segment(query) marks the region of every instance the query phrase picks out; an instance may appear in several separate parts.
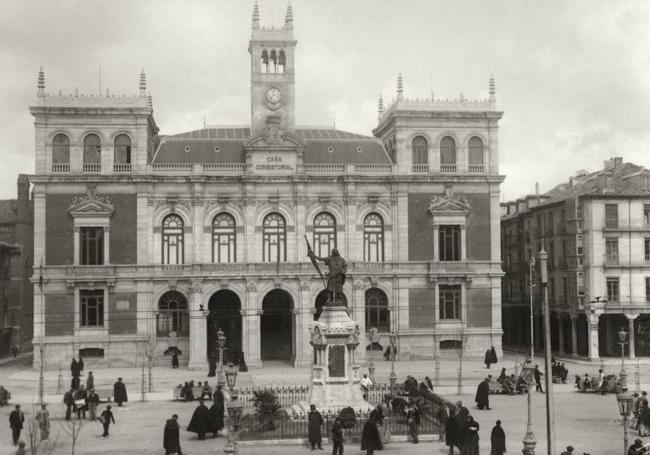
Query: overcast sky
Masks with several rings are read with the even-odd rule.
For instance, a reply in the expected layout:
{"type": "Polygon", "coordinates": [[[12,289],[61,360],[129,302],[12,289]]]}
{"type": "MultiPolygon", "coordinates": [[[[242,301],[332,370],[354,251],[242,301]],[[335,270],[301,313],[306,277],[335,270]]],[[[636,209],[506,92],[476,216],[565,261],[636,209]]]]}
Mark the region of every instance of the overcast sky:
{"type": "MultiPolygon", "coordinates": [[[[406,97],[429,97],[432,89],[439,98],[486,98],[490,73],[496,76],[498,107],[505,111],[500,130],[500,171],[507,176],[502,189],[507,200],[532,191],[537,180],[544,192],[579,169],[598,170],[609,156],[622,156],[624,160],[650,167],[650,1],[635,1],[552,1],[314,0],[293,0],[295,34],[298,40],[296,63],[296,116],[298,125],[331,125],[335,116],[337,128],[368,135],[376,124],[377,97],[381,92],[387,102],[394,97],[397,72],[403,72],[406,97]]],[[[250,62],[247,50],[253,0],[153,0],[55,1],[3,0],[0,20],[0,198],[14,198],[17,173],[33,173],[34,129],[28,106],[35,104],[38,67],[44,66],[47,93],[65,92],[98,93],[100,65],[103,92],[137,94],[140,68],[144,67],[154,104],[154,115],[163,135],[201,128],[205,117],[209,125],[242,125],[250,123],[250,62]]],[[[262,25],[282,25],[287,0],[260,0],[262,25]]]]}

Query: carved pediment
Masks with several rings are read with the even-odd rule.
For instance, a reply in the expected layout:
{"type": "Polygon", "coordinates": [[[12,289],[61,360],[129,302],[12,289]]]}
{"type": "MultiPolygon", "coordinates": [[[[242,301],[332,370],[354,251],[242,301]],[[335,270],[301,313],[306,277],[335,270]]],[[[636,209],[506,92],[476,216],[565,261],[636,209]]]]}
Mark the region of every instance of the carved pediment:
{"type": "Polygon", "coordinates": [[[276,148],[280,147],[285,148],[302,148],[304,146],[298,138],[286,132],[276,132],[278,133],[267,131],[263,135],[251,138],[244,143],[244,147],[269,147],[276,148]]]}
{"type": "Polygon", "coordinates": [[[112,216],[115,211],[114,205],[109,198],[98,195],[94,186],[88,186],[86,194],[82,196],[74,196],[67,212],[74,217],[91,217],[104,216],[108,217],[112,216]]]}
{"type": "Polygon", "coordinates": [[[471,211],[471,207],[466,197],[461,194],[455,194],[452,187],[448,185],[445,189],[444,194],[434,196],[431,201],[428,209],[433,215],[442,214],[447,214],[468,215],[471,211]]]}

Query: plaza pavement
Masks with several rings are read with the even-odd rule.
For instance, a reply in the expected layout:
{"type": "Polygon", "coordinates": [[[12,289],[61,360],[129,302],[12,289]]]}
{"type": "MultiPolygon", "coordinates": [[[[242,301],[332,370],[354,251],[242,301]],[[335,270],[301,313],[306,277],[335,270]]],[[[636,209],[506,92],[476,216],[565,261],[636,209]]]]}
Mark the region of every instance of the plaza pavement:
{"type": "MultiPolygon", "coordinates": [[[[195,407],[192,403],[171,402],[171,388],[176,384],[191,379],[204,381],[206,371],[173,370],[165,366],[154,367],[154,393],[147,395],[147,402],[141,404],[139,388],[141,370],[137,368],[93,369],[98,387],[110,387],[117,376],[123,377],[127,385],[130,401],[126,409],[115,407],[117,425],[111,428],[111,438],[102,440],[100,423],[88,423],[84,428],[78,441],[77,454],[162,454],[162,430],[165,420],[173,413],[179,413],[181,428],[185,428],[195,407]]],[[[571,384],[561,385],[555,384],[556,448],[558,455],[569,443],[576,448],[576,454],[609,455],[622,453],[622,428],[616,420],[618,416],[616,400],[614,395],[578,394],[571,384]]],[[[473,402],[476,385],[489,373],[496,377],[503,366],[511,371],[515,361],[521,362],[521,356],[507,356],[489,370],[479,361],[464,361],[463,370],[465,388],[461,397],[456,395],[456,376],[458,360],[441,360],[441,386],[436,388],[436,392],[451,400],[461,399],[480,424],[480,453],[489,453],[491,427],[497,419],[501,419],[507,436],[508,453],[520,453],[522,447],[521,440],[526,430],[526,396],[491,396],[491,411],[478,411],[473,402]]],[[[38,382],[38,371],[32,369],[29,357],[24,357],[0,365],[0,384],[4,385],[12,392],[11,404],[21,403],[27,414],[31,414],[38,382]]],[[[263,368],[239,374],[237,387],[272,385],[307,384],[309,369],[294,369],[287,365],[270,362],[263,368]]],[[[194,435],[182,430],[181,441],[185,454],[222,453],[225,438],[199,442],[194,435]]],[[[436,454],[449,453],[443,443],[426,442],[416,445],[405,442],[395,442],[387,446],[383,453],[436,454]]],[[[533,423],[538,442],[536,454],[546,453],[544,395],[536,392],[533,396],[533,423]]],[[[254,444],[246,442],[240,446],[240,454],[295,454],[309,452],[307,448],[300,445],[283,445],[254,444]]],[[[408,373],[420,380],[426,375],[433,377],[433,361],[403,361],[396,363],[395,368],[400,382],[408,373]]],[[[58,371],[46,371],[46,401],[50,403],[51,414],[62,415],[61,396],[56,394],[58,371]]],[[[0,454],[13,454],[8,417],[13,406],[0,408],[0,454]]],[[[70,454],[70,441],[57,422],[52,422],[52,429],[59,439],[55,454],[70,454]]],[[[568,363],[570,379],[575,374],[596,373],[601,364],[568,363]]],[[[376,378],[381,382],[387,381],[391,362],[376,361],[376,378]]],[[[346,446],[346,454],[360,454],[358,443],[346,446]]],[[[614,363],[606,366],[606,372],[614,372],[621,367],[614,363]]],[[[628,367],[630,387],[634,385],[633,368],[628,367]]],[[[65,384],[69,386],[69,369],[63,371],[65,384]]],[[[331,445],[325,444],[325,453],[331,451],[331,445]]],[[[631,443],[637,436],[634,431],[630,436],[631,443]]],[[[645,374],[642,378],[642,388],[646,387],[645,374]]]]}

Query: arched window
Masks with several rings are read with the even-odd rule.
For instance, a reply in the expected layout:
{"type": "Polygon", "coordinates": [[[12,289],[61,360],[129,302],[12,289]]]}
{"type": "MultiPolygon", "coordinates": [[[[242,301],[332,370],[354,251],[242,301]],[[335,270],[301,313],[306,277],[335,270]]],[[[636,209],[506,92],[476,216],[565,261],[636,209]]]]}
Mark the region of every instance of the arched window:
{"type": "Polygon", "coordinates": [[[177,336],[189,336],[189,319],[187,298],[177,291],[169,291],[162,295],[158,304],[157,327],[157,335],[165,337],[169,336],[170,332],[176,332],[177,336]]]}
{"type": "Polygon", "coordinates": [[[68,136],[64,134],[58,134],[53,138],[52,145],[52,164],[70,164],[70,141],[68,136]]]}
{"type": "Polygon", "coordinates": [[[278,73],[283,73],[285,72],[286,62],[286,56],[285,51],[281,50],[278,55],[278,73]]]}
{"type": "Polygon", "coordinates": [[[286,262],[286,223],[284,218],[278,213],[270,213],[263,219],[263,262],[286,262]]]}
{"type": "Polygon", "coordinates": [[[468,148],[468,156],[469,172],[483,172],[483,167],[484,163],[483,158],[483,141],[478,137],[473,137],[469,139],[468,148]]]}
{"type": "Polygon", "coordinates": [[[325,212],[320,212],[314,219],[313,244],[314,252],[317,256],[328,257],[332,249],[336,247],[336,222],[333,216],[329,213],[325,212]]]}
{"type": "Polygon", "coordinates": [[[162,225],[162,264],[184,264],[184,224],[182,218],[175,214],[171,214],[164,218],[162,225]]]}
{"type": "Polygon", "coordinates": [[[363,225],[364,239],[364,261],[369,262],[384,262],[384,229],[382,217],[376,213],[370,213],[365,217],[363,225]]]}
{"type": "Polygon", "coordinates": [[[447,136],[443,137],[440,143],[440,156],[441,172],[456,172],[456,145],[454,139],[451,137],[447,136]]]}
{"type": "Polygon", "coordinates": [[[263,50],[261,56],[261,72],[264,73],[268,73],[269,71],[269,58],[267,50],[263,50]]]}
{"type": "Polygon", "coordinates": [[[277,58],[277,54],[275,50],[270,51],[270,72],[275,73],[277,73],[277,62],[278,64],[277,58]]]}
{"type": "Polygon", "coordinates": [[[366,330],[370,330],[372,327],[377,328],[378,332],[390,332],[390,315],[388,305],[388,300],[386,295],[382,290],[375,288],[370,288],[365,293],[365,316],[366,330]]]}
{"type": "Polygon", "coordinates": [[[428,142],[424,137],[420,136],[416,136],[412,141],[412,156],[413,164],[428,164],[428,142]]]}
{"type": "Polygon", "coordinates": [[[101,164],[101,142],[99,137],[95,134],[89,134],[84,138],[83,147],[83,165],[89,165],[87,164],[94,165],[101,164]]]}
{"type": "Polygon", "coordinates": [[[232,263],[236,262],[236,224],[234,219],[229,213],[219,213],[214,217],[212,227],[212,262],[223,263],[232,263]]]}
{"type": "Polygon", "coordinates": [[[124,134],[120,134],[115,138],[114,145],[114,164],[131,164],[131,140],[128,136],[124,134]]]}

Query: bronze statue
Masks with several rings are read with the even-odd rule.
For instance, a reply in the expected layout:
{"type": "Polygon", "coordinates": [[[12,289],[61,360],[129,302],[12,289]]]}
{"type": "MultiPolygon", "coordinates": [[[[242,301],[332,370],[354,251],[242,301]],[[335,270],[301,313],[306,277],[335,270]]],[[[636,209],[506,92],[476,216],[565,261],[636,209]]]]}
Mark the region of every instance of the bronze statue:
{"type": "Polygon", "coordinates": [[[332,249],[330,256],[324,258],[315,255],[307,240],[308,252],[308,256],[323,279],[324,278],[316,262],[317,261],[323,262],[328,266],[327,281],[326,287],[330,294],[329,295],[328,304],[337,302],[337,295],[343,295],[343,286],[345,282],[345,276],[347,272],[347,263],[340,255],[337,249],[332,249]]]}

